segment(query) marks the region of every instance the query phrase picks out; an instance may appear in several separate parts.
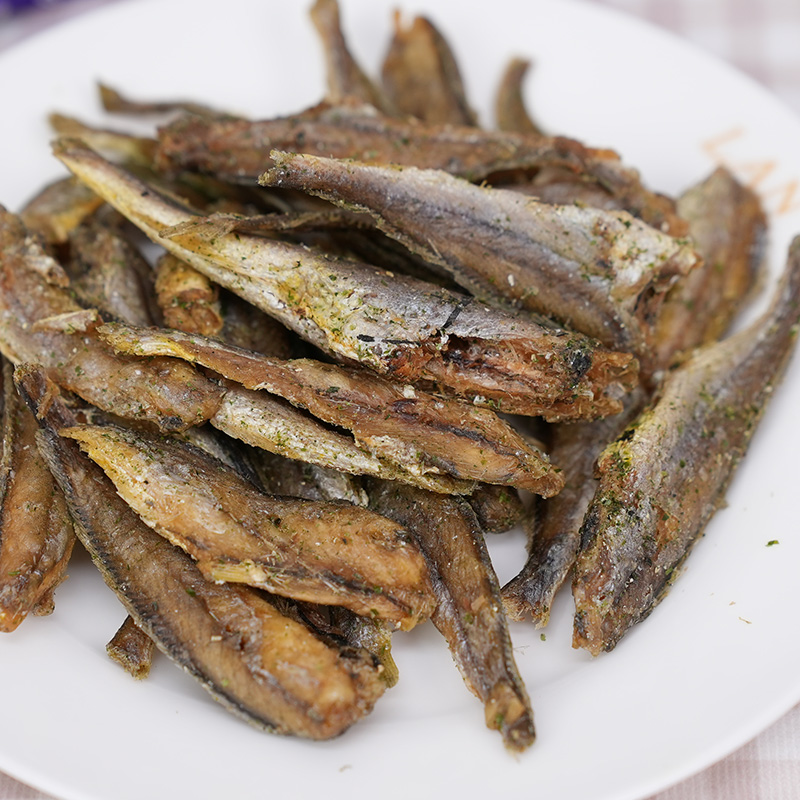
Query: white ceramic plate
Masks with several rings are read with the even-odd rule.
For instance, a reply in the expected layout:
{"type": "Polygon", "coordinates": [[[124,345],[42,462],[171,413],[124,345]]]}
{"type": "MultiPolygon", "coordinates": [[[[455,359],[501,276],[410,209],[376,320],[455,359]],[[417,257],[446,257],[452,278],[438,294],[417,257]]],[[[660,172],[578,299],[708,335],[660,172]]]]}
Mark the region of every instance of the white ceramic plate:
{"type": "MultiPolygon", "coordinates": [[[[791,458],[800,448],[795,408],[800,381],[800,363],[793,364],[720,511],[668,599],[612,653],[593,659],[570,648],[570,598],[561,595],[545,640],[527,625],[512,626],[518,662],[536,709],[539,740],[529,752],[515,759],[504,751],[498,734],[484,729],[482,705],[466,691],[442,641],[430,626],[394,638],[402,679],[368,719],[334,742],[313,744],[260,734],[227,714],[163,658],[158,660],[149,681],[137,684],[106,658],[103,646],[125,615],[86,559],[77,558],[51,617],[32,619],[0,642],[0,769],[60,797],[74,800],[347,796],[368,791],[387,799],[446,794],[466,798],[522,791],[541,800],[623,800],[644,797],[700,769],[747,741],[800,699],[800,638],[796,634],[795,590],[800,550],[793,500],[797,492],[791,458]]],[[[559,0],[494,0],[489,4],[407,0],[408,12],[424,7],[449,36],[460,58],[473,102],[484,111],[508,56],[531,56],[537,65],[528,88],[533,107],[546,128],[618,150],[657,190],[677,192],[705,176],[720,159],[746,180],[755,180],[772,218],[771,264],[773,275],[781,268],[790,236],[800,229],[800,123],[755,84],[661,32],[597,7],[559,0]]],[[[267,0],[136,1],[114,4],[31,40],[0,58],[0,201],[14,210],[45,181],[63,173],[48,151],[47,111],[58,110],[109,125],[99,112],[92,84],[99,78],[141,98],[193,98],[256,116],[295,111],[319,99],[323,83],[320,50],[302,3],[267,0]]],[[[342,0],[345,23],[358,57],[375,69],[389,36],[392,0],[342,0]]],[[[493,538],[491,548],[501,580],[511,578],[524,555],[521,535],[493,538]]]]}

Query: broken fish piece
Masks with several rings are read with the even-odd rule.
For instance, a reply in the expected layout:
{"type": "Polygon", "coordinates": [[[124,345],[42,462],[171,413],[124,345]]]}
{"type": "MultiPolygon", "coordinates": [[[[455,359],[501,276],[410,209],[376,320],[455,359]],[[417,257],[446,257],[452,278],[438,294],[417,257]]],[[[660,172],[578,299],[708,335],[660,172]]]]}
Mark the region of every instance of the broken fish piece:
{"type": "Polygon", "coordinates": [[[433,607],[426,564],[409,537],[399,526],[362,508],[342,503],[327,503],[267,496],[221,463],[187,443],[112,426],[79,425],[59,430],[62,436],[76,440],[89,457],[102,467],[126,502],[140,515],[144,522],[195,559],[202,573],[210,580],[243,583],[302,601],[344,606],[364,615],[374,615],[407,630],[429,615],[433,607]]]}
{"type": "Polygon", "coordinates": [[[380,457],[416,474],[428,472],[448,474],[460,479],[512,485],[549,496],[559,491],[563,480],[544,454],[532,448],[492,411],[450,398],[440,398],[419,390],[410,391],[370,372],[306,359],[285,361],[242,350],[207,338],[175,331],[135,328],[115,323],[98,327],[98,334],[119,352],[142,356],[171,355],[207,367],[251,390],[262,390],[278,395],[329,424],[352,430],[357,443],[380,457]]]}
{"type": "Polygon", "coordinates": [[[616,413],[621,409],[620,397],[637,383],[637,363],[630,355],[607,350],[590,338],[497,310],[431,284],[346,260],[331,258],[301,246],[242,234],[220,235],[213,244],[189,232],[175,235],[174,226],[197,216],[79,143],[64,140],[56,145],[55,153],[72,170],[159,244],[203,273],[277,319],[322,350],[361,364],[405,383],[428,382],[475,402],[509,412],[544,416],[550,420],[593,417],[616,413]],[[168,238],[159,234],[168,227],[174,230],[168,238]]]}
{"type": "Polygon", "coordinates": [[[510,305],[551,317],[565,326],[598,339],[608,347],[647,358],[651,342],[650,328],[668,287],[701,261],[687,242],[670,237],[623,212],[539,203],[516,192],[477,186],[439,171],[373,166],[361,163],[272,151],[275,166],[258,180],[264,185],[300,189],[345,206],[371,212],[384,232],[400,241],[417,254],[448,269],[459,283],[483,301],[510,305]]]}
{"type": "Polygon", "coordinates": [[[138,680],[145,679],[149,674],[155,647],[153,640],[142,630],[136,624],[131,616],[127,616],[118,630],[106,646],[106,651],[110,658],[121,666],[133,677],[138,680]]]}
{"type": "Polygon", "coordinates": [[[572,587],[576,606],[573,644],[595,654],[612,649],[630,627],[647,616],[663,597],[710,518],[722,502],[728,484],[747,446],[767,403],[794,350],[800,316],[800,236],[791,243],[787,265],[769,310],[750,327],[720,342],[700,348],[666,378],[658,401],[600,455],[597,466],[599,485],[582,526],[583,551],[577,563],[572,587]]]}
{"type": "Polygon", "coordinates": [[[228,710],[257,727],[273,732],[318,739],[335,737],[369,712],[386,687],[372,658],[363,651],[333,646],[323,641],[302,624],[282,613],[266,593],[241,585],[219,585],[204,578],[191,558],[146,526],[117,493],[103,471],[83,455],[75,443],[57,436],[56,430],[77,421],[40,370],[27,369],[17,374],[18,382],[44,428],[37,441],[50,468],[64,492],[80,538],[106,581],[139,627],[151,637],[161,651],[196,680],[228,710]]]}

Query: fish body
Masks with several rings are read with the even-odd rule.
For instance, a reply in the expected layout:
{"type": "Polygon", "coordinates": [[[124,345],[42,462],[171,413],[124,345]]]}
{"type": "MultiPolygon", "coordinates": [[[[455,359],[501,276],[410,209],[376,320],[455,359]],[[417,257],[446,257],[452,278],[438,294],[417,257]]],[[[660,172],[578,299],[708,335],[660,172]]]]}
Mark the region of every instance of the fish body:
{"type": "Polygon", "coordinates": [[[722,502],[726,488],[749,443],[766,404],[793,351],[800,317],[800,238],[790,246],[787,265],[770,310],[752,326],[720,342],[704,346],[668,375],[656,403],[602,453],[597,464],[599,485],[582,526],[583,550],[577,562],[573,585],[576,608],[573,643],[595,654],[613,648],[628,628],[648,615],[663,597],[708,521],[722,502]]]}

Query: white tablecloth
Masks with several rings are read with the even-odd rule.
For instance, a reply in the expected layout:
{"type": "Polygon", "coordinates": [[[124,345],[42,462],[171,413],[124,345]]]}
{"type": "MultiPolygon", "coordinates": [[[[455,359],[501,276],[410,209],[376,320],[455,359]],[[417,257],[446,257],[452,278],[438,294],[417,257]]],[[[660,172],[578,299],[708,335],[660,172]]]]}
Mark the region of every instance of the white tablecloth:
{"type": "MultiPolygon", "coordinates": [[[[800,0],[592,0],[597,3],[641,17],[673,31],[751,75],[800,113],[800,0]]],[[[797,800],[800,796],[800,709],[799,705],[762,734],[739,750],[701,773],[648,800],[797,800]]],[[[0,0],[0,51],[66,18],[87,12],[111,0],[74,0],[59,4],[43,1],[41,9],[14,16],[3,16],[4,2],[0,0]]],[[[0,800],[47,800],[47,796],[0,773],[0,800]]]]}

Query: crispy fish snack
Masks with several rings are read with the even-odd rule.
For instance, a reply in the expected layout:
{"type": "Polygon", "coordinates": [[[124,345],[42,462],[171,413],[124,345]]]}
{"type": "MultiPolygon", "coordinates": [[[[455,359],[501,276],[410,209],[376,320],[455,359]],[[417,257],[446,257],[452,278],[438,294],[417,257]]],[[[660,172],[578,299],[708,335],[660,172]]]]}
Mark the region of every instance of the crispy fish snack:
{"type": "Polygon", "coordinates": [[[195,559],[201,572],[210,580],[243,583],[302,601],[345,606],[360,614],[377,616],[408,630],[431,613],[434,604],[423,558],[400,526],[355,505],[272,497],[263,493],[212,457],[184,442],[112,426],[79,425],[60,429],[60,435],[77,441],[85,453],[105,471],[122,497],[144,522],[195,559]]]}
{"type": "Polygon", "coordinates": [[[429,284],[350,261],[331,258],[300,246],[274,240],[232,233],[218,237],[212,242],[188,232],[176,235],[173,227],[196,216],[79,143],[64,140],[56,145],[56,154],[64,163],[154,240],[204,274],[280,320],[305,339],[340,358],[361,363],[405,383],[430,382],[475,402],[513,413],[541,414],[552,420],[603,416],[621,410],[620,396],[636,384],[637,362],[628,354],[609,351],[590,338],[491,309],[471,299],[429,284]],[[167,227],[174,230],[168,237],[160,234],[167,227]]]}
{"type": "Polygon", "coordinates": [[[99,335],[119,352],[145,356],[171,355],[206,367],[252,390],[263,390],[282,397],[329,424],[352,431],[357,443],[380,457],[414,473],[445,473],[461,479],[513,485],[547,496],[557,493],[563,484],[557,468],[550,464],[545,455],[532,447],[492,411],[392,383],[370,372],[304,359],[285,361],[238,349],[204,337],[166,330],[138,329],[118,324],[108,324],[98,328],[99,335]]]}
{"type": "Polygon", "coordinates": [[[52,475],[35,446],[36,420],[16,392],[12,376],[13,370],[8,360],[0,358],[2,390],[2,441],[0,463],[0,632],[14,631],[29,613],[49,613],[52,609],[52,591],[64,579],[75,539],[64,496],[54,483],[52,475]]]}
{"type": "Polygon", "coordinates": [[[272,732],[316,739],[334,738],[370,711],[385,689],[378,666],[367,652],[330,644],[284,612],[264,593],[246,586],[214,583],[204,578],[191,558],[146,526],[117,493],[102,471],[81,453],[76,443],[60,437],[56,431],[77,421],[40,370],[18,370],[17,381],[43,428],[38,438],[38,446],[65,495],[79,537],[107,582],[135,621],[164,654],[195,679],[224,707],[253,725],[272,732]]]}
{"type": "Polygon", "coordinates": [[[668,590],[701,532],[722,501],[723,495],[794,349],[800,318],[800,236],[791,245],[786,268],[770,310],[752,326],[725,340],[702,347],[668,376],[656,404],[602,453],[596,465],[600,483],[582,526],[583,550],[577,564],[572,588],[576,606],[574,644],[596,654],[613,648],[629,627],[647,616],[668,590]]]}
{"type": "Polygon", "coordinates": [[[623,212],[539,203],[516,192],[476,186],[440,171],[373,166],[355,162],[272,151],[275,166],[259,178],[262,184],[303,190],[349,208],[364,210],[374,215],[380,228],[416,253],[450,271],[457,282],[481,300],[520,307],[550,317],[569,328],[599,339],[605,346],[647,358],[651,344],[650,330],[667,289],[701,261],[687,242],[670,237],[623,212]]]}

